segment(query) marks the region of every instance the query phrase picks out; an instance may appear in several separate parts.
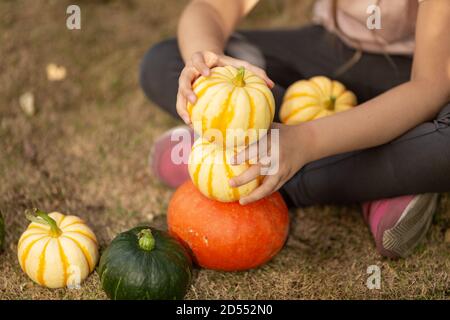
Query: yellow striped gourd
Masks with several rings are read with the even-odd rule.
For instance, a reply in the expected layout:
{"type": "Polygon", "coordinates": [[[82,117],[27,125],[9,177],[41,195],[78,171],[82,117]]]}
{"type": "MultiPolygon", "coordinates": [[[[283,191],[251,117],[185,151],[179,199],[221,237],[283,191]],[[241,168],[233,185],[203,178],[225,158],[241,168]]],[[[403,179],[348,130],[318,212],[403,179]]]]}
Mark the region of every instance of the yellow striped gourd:
{"type": "Polygon", "coordinates": [[[71,215],[66,215],[56,212],[48,214],[39,210],[35,210],[36,216],[29,214],[26,216],[32,221],[26,230],[19,239],[18,248],[18,260],[23,271],[35,282],[43,286],[51,288],[59,288],[72,285],[77,287],[94,269],[98,260],[98,248],[96,236],[83,220],[78,217],[71,215]]]}
{"type": "Polygon", "coordinates": [[[195,104],[188,103],[187,109],[196,132],[210,141],[222,144],[227,136],[227,129],[236,130],[241,135],[233,141],[233,146],[248,145],[258,140],[259,129],[269,129],[274,117],[275,107],[273,94],[264,81],[252,72],[242,67],[238,69],[232,66],[216,67],[211,70],[211,74],[207,77],[201,76],[193,83],[193,90],[198,98],[195,104]]]}
{"type": "Polygon", "coordinates": [[[323,76],[317,76],[307,80],[301,80],[292,84],[286,91],[280,111],[280,120],[285,124],[293,125],[327,116],[339,112],[347,110],[353,107],[357,104],[356,96],[350,91],[346,89],[342,83],[335,81],[323,76]]]}
{"type": "Polygon", "coordinates": [[[194,144],[190,155],[188,167],[190,176],[194,184],[200,191],[204,195],[209,198],[223,202],[233,202],[248,194],[256,188],[259,184],[259,179],[256,179],[244,185],[237,188],[232,188],[228,185],[231,178],[240,174],[250,167],[246,162],[239,165],[230,165],[229,162],[235,151],[231,148],[225,149],[214,143],[210,143],[206,139],[198,138],[194,144]]]}

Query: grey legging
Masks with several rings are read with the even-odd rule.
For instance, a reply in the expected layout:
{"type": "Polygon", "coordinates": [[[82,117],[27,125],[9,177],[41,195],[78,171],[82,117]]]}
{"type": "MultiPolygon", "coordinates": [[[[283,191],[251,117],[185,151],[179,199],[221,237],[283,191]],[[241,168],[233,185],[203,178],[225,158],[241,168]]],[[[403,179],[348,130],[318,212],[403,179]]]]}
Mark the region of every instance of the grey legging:
{"type": "MultiPolygon", "coordinates": [[[[342,154],[318,160],[307,165],[294,175],[283,187],[281,192],[290,205],[301,206],[316,204],[347,204],[402,195],[450,191],[450,104],[444,106],[434,121],[421,124],[388,144],[369,149],[342,154]]],[[[273,90],[278,108],[286,88],[294,81],[316,75],[324,75],[342,82],[357,95],[359,102],[366,101],[409,79],[412,61],[411,57],[403,56],[392,56],[364,53],[361,59],[342,75],[336,75],[335,71],[353,56],[354,50],[346,46],[334,35],[329,33],[319,26],[312,26],[293,30],[255,31],[244,31],[232,36],[226,48],[227,54],[250,62],[265,68],[269,76],[277,84],[273,90]]],[[[179,74],[184,65],[175,38],[157,44],[145,55],[141,67],[140,80],[142,88],[148,97],[173,116],[177,116],[175,108],[179,74]]]]}

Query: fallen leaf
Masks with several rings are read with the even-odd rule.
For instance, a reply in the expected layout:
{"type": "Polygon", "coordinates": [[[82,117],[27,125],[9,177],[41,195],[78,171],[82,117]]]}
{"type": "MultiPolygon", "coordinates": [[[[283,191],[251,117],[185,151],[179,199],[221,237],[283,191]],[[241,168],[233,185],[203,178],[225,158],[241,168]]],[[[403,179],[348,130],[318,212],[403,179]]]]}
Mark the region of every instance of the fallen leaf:
{"type": "Polygon", "coordinates": [[[145,215],[146,220],[150,222],[154,220],[154,214],[150,213],[146,214],[145,215]]]}
{"type": "Polygon", "coordinates": [[[63,66],[59,66],[55,64],[51,63],[46,66],[47,77],[49,81],[60,81],[66,78],[66,68],[63,66]]]}
{"type": "Polygon", "coordinates": [[[26,282],[21,284],[20,284],[19,288],[22,292],[33,287],[33,283],[31,282],[26,282]]]}
{"type": "Polygon", "coordinates": [[[445,241],[446,243],[450,243],[450,228],[446,230],[445,237],[445,241]]]}
{"type": "Polygon", "coordinates": [[[34,96],[32,92],[26,92],[20,96],[19,101],[20,106],[23,112],[28,116],[33,116],[35,113],[34,96]]]}

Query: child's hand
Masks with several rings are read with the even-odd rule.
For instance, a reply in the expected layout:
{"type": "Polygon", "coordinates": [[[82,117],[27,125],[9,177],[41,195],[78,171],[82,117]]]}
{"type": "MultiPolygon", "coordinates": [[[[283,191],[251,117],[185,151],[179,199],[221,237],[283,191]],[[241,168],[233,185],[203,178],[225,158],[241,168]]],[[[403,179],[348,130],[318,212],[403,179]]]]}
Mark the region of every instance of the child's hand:
{"type": "Polygon", "coordinates": [[[237,59],[224,55],[220,55],[210,51],[201,51],[193,54],[190,60],[186,62],[186,64],[179,77],[179,87],[177,95],[177,99],[176,108],[178,113],[185,123],[189,125],[191,123],[189,115],[187,111],[187,100],[193,104],[197,98],[192,89],[193,82],[201,75],[206,76],[210,76],[210,68],[217,66],[223,66],[230,65],[236,67],[244,67],[250,70],[265,80],[268,86],[272,88],[274,84],[272,80],[270,80],[264,70],[245,61],[237,59]]]}
{"type": "MultiPolygon", "coordinates": [[[[308,140],[302,129],[302,125],[294,126],[290,126],[277,123],[273,123],[272,127],[269,133],[260,140],[266,139],[267,145],[267,153],[269,157],[258,159],[258,163],[253,165],[240,175],[230,179],[229,183],[231,187],[237,187],[245,184],[257,178],[261,175],[265,175],[262,184],[248,195],[240,199],[240,204],[244,205],[258,200],[276,191],[307,163],[307,154],[309,147],[305,144],[308,140]],[[279,134],[279,139],[272,139],[273,130],[278,130],[279,134]],[[277,169],[272,172],[263,173],[262,169],[270,167],[277,169]],[[277,143],[277,145],[272,144],[277,143]]],[[[235,157],[233,164],[238,164],[251,159],[256,159],[258,154],[257,145],[255,142],[235,157]]]]}

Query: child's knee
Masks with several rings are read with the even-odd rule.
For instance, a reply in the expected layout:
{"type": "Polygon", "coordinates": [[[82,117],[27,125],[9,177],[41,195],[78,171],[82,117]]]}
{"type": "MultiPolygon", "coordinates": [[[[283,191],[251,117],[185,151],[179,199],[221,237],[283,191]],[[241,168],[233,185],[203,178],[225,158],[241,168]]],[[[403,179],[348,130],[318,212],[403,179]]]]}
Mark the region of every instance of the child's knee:
{"type": "Polygon", "coordinates": [[[441,109],[437,117],[437,119],[450,119],[450,102],[449,102],[441,109]]]}
{"type": "Polygon", "coordinates": [[[177,44],[175,38],[158,43],[150,48],[143,57],[140,67],[139,76],[139,83],[144,92],[150,100],[158,100],[157,95],[161,88],[160,87],[165,81],[161,78],[165,75],[169,74],[168,69],[171,63],[170,59],[174,58],[174,51],[177,52],[178,50],[177,44]]]}

